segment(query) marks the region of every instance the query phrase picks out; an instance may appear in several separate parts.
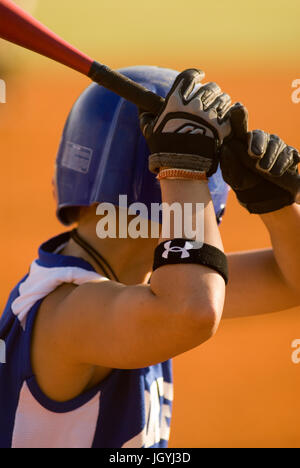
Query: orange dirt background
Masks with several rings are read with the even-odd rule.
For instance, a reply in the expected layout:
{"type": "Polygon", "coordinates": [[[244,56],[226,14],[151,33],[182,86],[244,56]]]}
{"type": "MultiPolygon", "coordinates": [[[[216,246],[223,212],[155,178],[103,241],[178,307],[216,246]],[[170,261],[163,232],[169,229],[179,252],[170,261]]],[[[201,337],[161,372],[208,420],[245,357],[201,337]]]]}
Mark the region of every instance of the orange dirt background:
{"type": "MultiPolygon", "coordinates": [[[[174,363],[175,381],[175,400],[170,447],[300,447],[299,421],[300,407],[300,367],[291,362],[292,340],[300,338],[299,308],[268,316],[224,321],[216,337],[207,344],[176,359],[174,363]]],[[[51,184],[55,156],[64,122],[72,103],[87,83],[86,79],[64,70],[51,75],[41,72],[39,76],[23,72],[19,78],[7,76],[7,105],[0,104],[0,139],[1,157],[0,186],[1,228],[1,279],[0,304],[2,309],[10,290],[26,272],[30,263],[35,256],[37,247],[42,241],[63,230],[55,218],[51,184]]],[[[291,103],[292,81],[299,77],[295,70],[267,69],[251,69],[251,73],[242,70],[225,69],[209,71],[208,79],[217,80],[232,96],[247,105],[251,114],[250,128],[260,127],[279,134],[291,144],[300,147],[300,106],[291,103]]],[[[247,214],[237,203],[231,193],[227,212],[221,229],[227,252],[260,248],[270,245],[268,236],[259,218],[247,214]]]]}

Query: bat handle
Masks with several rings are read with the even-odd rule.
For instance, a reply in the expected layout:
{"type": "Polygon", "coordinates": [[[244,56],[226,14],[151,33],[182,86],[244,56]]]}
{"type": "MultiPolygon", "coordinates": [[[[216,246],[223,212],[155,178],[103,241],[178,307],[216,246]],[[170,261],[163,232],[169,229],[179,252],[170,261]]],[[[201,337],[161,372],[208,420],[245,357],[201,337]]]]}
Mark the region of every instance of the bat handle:
{"type": "Polygon", "coordinates": [[[164,102],[164,99],[156,94],[146,89],[146,88],[123,75],[117,72],[112,70],[108,67],[97,62],[93,62],[90,70],[88,76],[95,82],[114,92],[125,99],[137,105],[141,109],[150,112],[154,114],[158,114],[164,102]]]}
{"type": "MultiPolygon", "coordinates": [[[[294,199],[295,203],[300,204],[300,175],[297,175],[287,172],[280,177],[271,176],[267,173],[260,172],[260,175],[267,180],[280,187],[291,193],[294,199]]],[[[243,159],[244,164],[251,170],[253,170],[257,173],[255,170],[256,169],[257,161],[256,159],[252,159],[248,158],[243,159]]]]}

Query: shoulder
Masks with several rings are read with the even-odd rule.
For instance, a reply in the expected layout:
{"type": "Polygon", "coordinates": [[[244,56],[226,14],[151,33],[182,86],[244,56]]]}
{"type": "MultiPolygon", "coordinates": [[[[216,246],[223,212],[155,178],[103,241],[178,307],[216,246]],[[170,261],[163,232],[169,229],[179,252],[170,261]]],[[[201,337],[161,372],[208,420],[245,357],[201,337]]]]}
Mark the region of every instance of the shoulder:
{"type": "Polygon", "coordinates": [[[103,369],[99,368],[95,369],[90,365],[80,365],[74,363],[70,360],[69,353],[63,348],[60,337],[68,334],[68,325],[64,320],[60,320],[60,315],[63,314],[63,306],[64,302],[76,289],[81,287],[73,284],[64,283],[44,299],[38,311],[35,321],[31,343],[31,358],[33,370],[41,390],[50,398],[56,401],[66,401],[75,398],[88,388],[90,383],[97,384],[108,375],[111,369],[103,369]]]}

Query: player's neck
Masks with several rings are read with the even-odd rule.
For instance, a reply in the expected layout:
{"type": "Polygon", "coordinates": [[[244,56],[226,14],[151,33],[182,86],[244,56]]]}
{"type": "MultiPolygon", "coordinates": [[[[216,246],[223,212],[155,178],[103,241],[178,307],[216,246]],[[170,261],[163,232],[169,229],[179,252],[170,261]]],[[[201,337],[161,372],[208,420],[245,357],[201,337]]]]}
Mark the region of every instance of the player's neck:
{"type": "MultiPolygon", "coordinates": [[[[77,229],[80,236],[84,240],[105,258],[120,282],[127,285],[144,283],[147,276],[152,267],[153,254],[156,244],[156,240],[138,238],[134,239],[129,238],[123,239],[115,238],[98,239],[94,223],[85,223],[79,225],[77,229]]],[[[64,251],[64,255],[69,255],[81,257],[90,263],[100,275],[104,273],[89,253],[77,243],[71,239],[64,251]]]]}

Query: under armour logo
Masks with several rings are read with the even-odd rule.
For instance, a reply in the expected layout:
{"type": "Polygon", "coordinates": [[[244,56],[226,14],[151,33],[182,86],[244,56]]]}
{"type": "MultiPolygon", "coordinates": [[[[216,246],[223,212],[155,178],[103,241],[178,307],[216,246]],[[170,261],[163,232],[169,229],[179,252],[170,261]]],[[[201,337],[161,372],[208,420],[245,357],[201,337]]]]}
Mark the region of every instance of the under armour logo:
{"type": "Polygon", "coordinates": [[[188,251],[189,250],[193,249],[193,244],[190,242],[186,241],[184,247],[176,246],[171,247],[172,241],[169,241],[164,244],[164,246],[165,250],[162,255],[163,258],[168,259],[169,252],[176,253],[181,253],[181,259],[190,257],[190,255],[188,251]]]}

